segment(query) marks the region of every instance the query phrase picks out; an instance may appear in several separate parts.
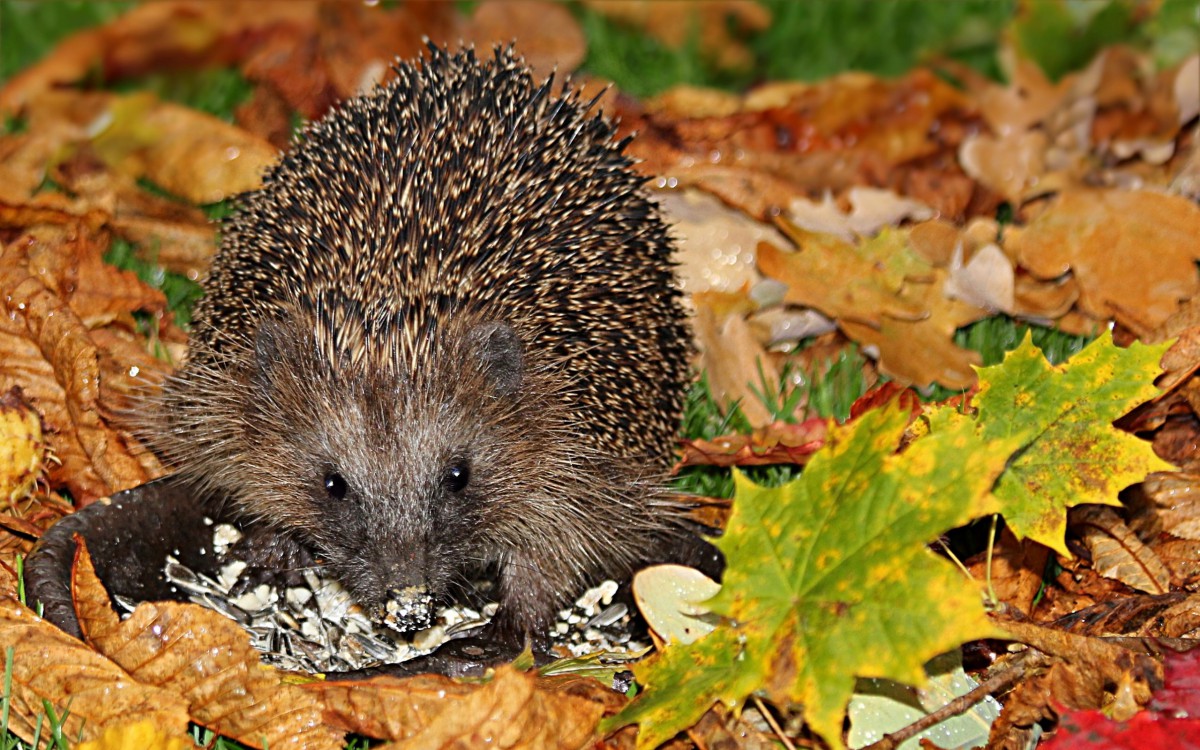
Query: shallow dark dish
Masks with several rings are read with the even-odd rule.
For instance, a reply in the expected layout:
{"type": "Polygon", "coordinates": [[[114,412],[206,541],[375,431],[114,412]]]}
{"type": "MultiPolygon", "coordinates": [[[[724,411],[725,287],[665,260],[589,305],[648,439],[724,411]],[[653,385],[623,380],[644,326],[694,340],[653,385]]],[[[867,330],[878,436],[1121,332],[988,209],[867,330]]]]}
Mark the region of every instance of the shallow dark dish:
{"type": "Polygon", "coordinates": [[[67,516],[50,528],[35,547],[25,566],[25,583],[29,604],[42,603],[44,618],[76,637],[82,637],[72,602],[70,585],[71,569],[76,550],[75,535],[80,535],[86,542],[97,572],[109,593],[136,601],[185,599],[166,580],[163,572],[168,554],[197,572],[213,573],[218,565],[211,548],[211,521],[226,521],[219,503],[202,501],[168,477],[116,494],[67,516]]]}

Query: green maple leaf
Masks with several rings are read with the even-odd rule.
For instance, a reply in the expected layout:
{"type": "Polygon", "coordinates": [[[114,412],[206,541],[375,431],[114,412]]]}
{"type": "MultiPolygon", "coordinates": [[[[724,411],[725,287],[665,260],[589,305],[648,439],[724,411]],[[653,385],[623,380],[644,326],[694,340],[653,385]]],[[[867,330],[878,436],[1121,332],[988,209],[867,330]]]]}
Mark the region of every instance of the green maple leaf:
{"type": "Polygon", "coordinates": [[[908,419],[908,412],[894,407],[867,413],[855,423],[832,430],[825,448],[814,456],[799,480],[774,490],[757,486],[735,473],[737,494],[725,536],[716,542],[727,556],[723,589],[708,605],[727,620],[711,634],[691,646],[674,645],[633,669],[645,691],[602,729],[639,723],[638,747],[654,747],[693,723],[717,700],[734,707],[754,691],[764,691],[773,701],[803,703],[808,724],[834,747],[840,746],[842,720],[857,677],[884,677],[915,684],[924,681],[923,662],[964,642],[998,633],[986,618],[978,590],[948,562],[929,551],[925,544],[943,532],[994,510],[990,490],[1016,444],[1014,440],[983,441],[971,419],[951,421],[896,453],[908,419]]]}
{"type": "Polygon", "coordinates": [[[1080,504],[1091,503],[1119,506],[1118,491],[1144,479],[1148,473],[1173,468],[1154,454],[1149,443],[1112,426],[1112,421],[1159,392],[1152,383],[1160,369],[1158,363],[1168,344],[1118,348],[1106,334],[1060,366],[1051,366],[1027,336],[1021,347],[1011,352],[1001,364],[979,370],[978,419],[984,440],[1028,435],[994,489],[1006,521],[1018,537],[1029,537],[1069,557],[1064,540],[1067,508],[1080,504]]]}

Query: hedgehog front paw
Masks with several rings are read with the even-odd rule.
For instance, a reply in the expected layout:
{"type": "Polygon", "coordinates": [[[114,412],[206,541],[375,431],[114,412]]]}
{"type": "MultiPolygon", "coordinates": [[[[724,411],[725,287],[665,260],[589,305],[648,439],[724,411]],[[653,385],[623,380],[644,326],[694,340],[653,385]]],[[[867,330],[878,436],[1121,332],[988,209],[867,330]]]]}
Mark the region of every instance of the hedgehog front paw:
{"type": "Polygon", "coordinates": [[[249,525],[241,529],[243,536],[225,553],[225,561],[239,561],[246,564],[231,592],[234,597],[245,594],[264,584],[282,590],[288,588],[305,586],[304,572],[316,566],[316,561],[309,549],[291,537],[274,529],[260,525],[249,525]]]}

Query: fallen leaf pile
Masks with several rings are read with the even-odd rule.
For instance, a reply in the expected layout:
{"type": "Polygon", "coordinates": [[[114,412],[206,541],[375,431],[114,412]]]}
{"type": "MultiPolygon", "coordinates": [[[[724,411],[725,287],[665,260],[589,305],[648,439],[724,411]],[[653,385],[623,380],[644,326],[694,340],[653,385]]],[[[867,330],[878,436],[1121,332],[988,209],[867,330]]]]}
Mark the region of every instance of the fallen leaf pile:
{"type": "Polygon", "coordinates": [[[723,0],[689,3],[523,0],[470,3],[158,0],[72,35],[0,86],[0,260],[0,652],[10,649],[9,730],[28,743],[48,710],[89,750],[190,747],[189,721],[252,747],[341,748],[348,732],[400,747],[774,747],[779,739],[806,747],[937,742],[945,703],[982,727],[965,746],[1051,747],[1197,747],[1195,641],[1200,622],[1200,78],[1196,48],[1160,64],[1147,51],[1105,42],[1106,28],[1151,20],[1164,3],[1111,0],[1069,51],[1043,39],[1042,25],[1071,23],[1063,1],[1022,2],[1001,54],[1004,84],[941,57],[892,80],[857,72],[813,82],[767,81],[740,93],[681,86],[641,100],[582,73],[572,78],[612,116],[675,233],[696,341],[696,366],[723,413],[720,428],[684,441],[680,469],[734,468],[734,501],[702,503],[696,518],[723,526],[727,573],[719,584],[663,569],[649,575],[660,593],[642,602],[659,648],[632,669],[638,689],[620,693],[583,673],[548,677],[507,665],[472,683],[432,675],[335,682],[264,667],[236,624],[200,606],[145,601],[121,621],[82,547],[70,583],[85,641],[66,636],[21,601],[20,559],[55,520],[92,502],[166,472],[136,435],[155,388],[186,355],[186,317],[168,281],[202,283],[217,244],[217,217],[277,159],[299,121],[320,117],[339,101],[387,80],[392,59],[417,57],[427,44],[473,43],[482,50],[513,40],[539,75],[571,76],[590,53],[575,11],[585,7],[672,48],[700,44],[719,70],[746,70],[772,17],[760,3],[723,0]],[[1095,340],[1064,363],[1048,362],[1030,337],[990,367],[964,333],[1000,318],[1095,340]],[[229,120],[175,101],[148,81],[216,68],[233,72],[246,91],[229,120]],[[810,385],[849,373],[866,391],[837,425],[810,385]],[[927,719],[888,724],[876,708],[891,695],[927,719]],[[792,483],[760,487],[761,466],[804,467],[792,483]],[[682,592],[718,591],[702,603],[682,592]]]}

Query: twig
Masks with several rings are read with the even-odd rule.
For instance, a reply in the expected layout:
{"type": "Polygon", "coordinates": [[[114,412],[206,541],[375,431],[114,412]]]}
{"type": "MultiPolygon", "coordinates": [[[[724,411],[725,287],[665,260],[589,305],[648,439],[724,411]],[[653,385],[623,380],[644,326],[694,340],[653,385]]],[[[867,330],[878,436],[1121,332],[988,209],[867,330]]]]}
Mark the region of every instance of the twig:
{"type": "Polygon", "coordinates": [[[989,695],[1005,691],[1025,676],[1027,669],[1025,654],[1036,653],[1030,650],[1016,656],[1011,666],[992,676],[967,693],[956,698],[937,710],[924,716],[908,726],[886,735],[881,739],[859,750],[893,750],[906,740],[939,723],[966,711],[989,695]]]}
{"type": "Polygon", "coordinates": [[[788,750],[796,750],[793,744],[783,731],[770,712],[757,695],[752,695],[753,700],[760,713],[779,739],[788,750]]]}

